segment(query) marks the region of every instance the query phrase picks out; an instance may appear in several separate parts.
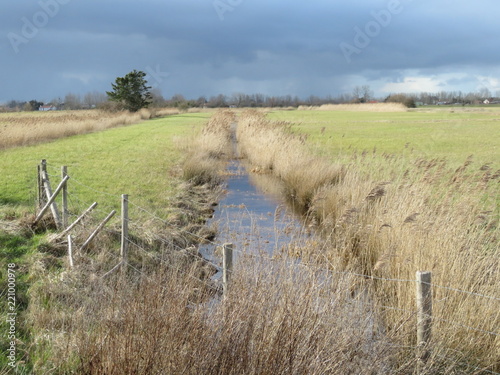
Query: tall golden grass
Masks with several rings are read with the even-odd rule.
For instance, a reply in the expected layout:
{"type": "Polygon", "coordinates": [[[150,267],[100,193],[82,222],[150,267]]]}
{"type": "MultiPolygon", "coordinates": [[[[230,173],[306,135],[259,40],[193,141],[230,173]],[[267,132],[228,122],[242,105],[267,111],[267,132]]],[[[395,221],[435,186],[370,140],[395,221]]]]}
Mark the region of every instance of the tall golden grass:
{"type": "Polygon", "coordinates": [[[353,103],[351,104],[326,104],[319,106],[299,106],[298,110],[309,110],[332,111],[339,111],[372,112],[406,112],[408,109],[404,104],[400,103],[353,103]]]}
{"type": "Polygon", "coordinates": [[[390,335],[382,335],[371,313],[372,305],[364,298],[353,299],[348,291],[353,280],[348,276],[326,276],[308,268],[291,268],[288,262],[277,261],[267,264],[256,264],[255,259],[242,259],[234,275],[229,292],[223,299],[213,299],[213,295],[190,272],[165,269],[148,276],[133,286],[96,280],[92,286],[96,300],[87,302],[72,315],[66,315],[63,325],[69,334],[58,340],[58,347],[64,355],[51,358],[54,374],[64,373],[69,361],[82,374],[262,374],[410,373],[414,360],[397,368],[392,357],[394,350],[391,346],[390,335]]]}
{"type": "MultiPolygon", "coordinates": [[[[350,162],[341,166],[310,151],[304,138],[291,133],[286,124],[268,121],[261,113],[247,112],[241,115],[238,128],[238,142],[242,151],[255,166],[254,170],[261,170],[273,173],[282,179],[289,197],[305,210],[311,221],[318,224],[324,240],[322,246],[304,248],[298,252],[304,261],[315,261],[320,265],[359,273],[372,277],[373,297],[380,307],[378,316],[384,321],[387,332],[395,334],[409,347],[415,347],[414,323],[401,325],[401,311],[415,311],[415,283],[383,281],[378,279],[414,280],[416,271],[432,271],[434,284],[470,292],[466,293],[439,287],[432,288],[435,298],[433,343],[436,365],[441,357],[445,363],[475,363],[480,367],[495,371],[500,371],[500,339],[498,335],[500,324],[500,306],[498,292],[500,284],[498,188],[500,174],[487,166],[473,170],[469,159],[458,170],[450,170],[444,160],[416,160],[409,166],[403,160],[390,155],[379,155],[375,152],[352,156],[350,162]]],[[[402,348],[399,359],[404,362],[409,354],[402,348]]]]}
{"type": "Polygon", "coordinates": [[[286,190],[285,195],[297,205],[299,210],[305,211],[310,207],[316,190],[325,185],[334,184],[340,180],[344,172],[342,166],[330,163],[325,160],[318,161],[317,157],[310,154],[304,146],[305,138],[294,135],[289,130],[286,123],[267,120],[262,112],[250,110],[243,113],[240,118],[237,129],[237,136],[240,155],[247,158],[259,170],[263,172],[272,172],[282,180],[286,190]]]}
{"type": "Polygon", "coordinates": [[[225,168],[225,162],[231,157],[233,152],[231,141],[231,127],[235,119],[233,112],[226,110],[220,110],[212,116],[207,124],[203,128],[199,134],[195,133],[191,137],[183,139],[179,144],[186,154],[186,157],[183,164],[183,174],[185,179],[193,182],[197,185],[202,185],[207,183],[213,185],[220,183],[222,174],[225,168]]]}
{"type": "Polygon", "coordinates": [[[156,109],[143,109],[135,113],[127,112],[109,112],[97,110],[62,111],[38,112],[30,112],[10,113],[0,114],[0,149],[38,144],[69,136],[104,130],[109,128],[136,123],[146,119],[158,116],[162,116],[179,113],[177,109],[156,109]]]}

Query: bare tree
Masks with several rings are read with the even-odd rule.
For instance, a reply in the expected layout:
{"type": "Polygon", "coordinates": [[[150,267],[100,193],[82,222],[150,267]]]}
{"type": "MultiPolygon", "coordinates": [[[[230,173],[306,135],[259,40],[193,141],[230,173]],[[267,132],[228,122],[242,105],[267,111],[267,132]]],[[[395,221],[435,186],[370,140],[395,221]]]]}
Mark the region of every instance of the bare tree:
{"type": "Polygon", "coordinates": [[[73,110],[81,109],[82,107],[82,101],[80,96],[76,94],[71,93],[67,93],[64,99],[64,109],[73,110]]]}

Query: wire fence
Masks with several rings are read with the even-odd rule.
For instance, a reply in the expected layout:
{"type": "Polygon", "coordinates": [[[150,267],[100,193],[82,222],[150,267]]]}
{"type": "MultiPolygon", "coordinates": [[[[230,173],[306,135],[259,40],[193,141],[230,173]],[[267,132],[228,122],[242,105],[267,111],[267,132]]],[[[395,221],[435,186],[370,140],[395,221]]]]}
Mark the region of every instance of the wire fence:
{"type": "MultiPolygon", "coordinates": [[[[210,240],[198,234],[179,227],[173,227],[170,222],[137,203],[132,200],[128,200],[129,204],[139,212],[146,214],[146,217],[164,225],[171,230],[185,235],[215,247],[220,247],[224,243],[210,240]]],[[[415,283],[418,279],[405,279],[375,276],[348,271],[328,271],[342,275],[358,277],[365,279],[377,280],[389,282],[415,283]]],[[[500,297],[487,295],[475,292],[449,286],[441,285],[434,283],[428,283],[431,287],[463,294],[470,296],[484,298],[496,302],[500,302],[500,297]]],[[[71,182],[81,186],[100,195],[115,198],[118,202],[121,198],[121,195],[113,194],[95,189],[81,182],[74,178],[71,178],[71,182]]],[[[271,255],[267,256],[261,253],[250,254],[246,253],[239,249],[235,248],[234,251],[242,256],[249,256],[258,258],[268,261],[274,261],[277,259],[271,255]]],[[[76,195],[70,194],[69,196],[75,206],[80,210],[88,206],[88,202],[81,202],[76,195]]],[[[155,233],[151,233],[154,239],[161,242],[166,245],[172,246],[178,250],[184,250],[178,245],[167,241],[162,237],[155,233]]],[[[316,270],[323,271],[327,269],[316,264],[299,261],[301,266],[310,268],[316,270]]],[[[108,215],[110,209],[97,208],[94,210],[102,215],[108,215]]],[[[148,229],[139,223],[132,228],[137,231],[148,229]]],[[[150,252],[150,251],[129,240],[131,244],[135,246],[143,252],[150,252]]],[[[78,216],[75,209],[71,216],[78,216]]],[[[135,220],[129,218],[128,221],[133,224],[135,220]]],[[[215,267],[220,267],[216,263],[210,263],[215,267]]]]}
{"type": "MultiPolygon", "coordinates": [[[[185,272],[186,276],[204,284],[207,288],[218,290],[213,281],[199,278],[189,273],[183,267],[173,264],[165,252],[177,249],[176,256],[185,257],[187,261],[192,260],[192,253],[187,252],[186,248],[160,233],[150,231],[148,226],[141,224],[147,220],[159,223],[166,232],[173,232],[192,239],[188,242],[192,247],[194,242],[201,242],[215,248],[225,245],[217,240],[211,240],[187,229],[175,226],[169,221],[134,201],[127,199],[133,210],[131,217],[137,217],[137,219],[125,218],[130,226],[130,234],[125,240],[130,249],[164,266],[177,272],[185,272]],[[163,252],[154,251],[145,244],[133,238],[139,238],[147,232],[150,240],[162,245],[163,252]]],[[[370,275],[348,271],[340,271],[315,263],[311,263],[301,260],[297,260],[293,263],[314,272],[328,273],[332,275],[338,275],[366,280],[374,280],[393,283],[417,283],[418,279],[385,277],[370,275]]],[[[425,283],[432,288],[446,291],[486,300],[496,305],[500,300],[498,296],[488,295],[447,285],[441,285],[434,283],[425,283]]],[[[444,323],[457,328],[482,334],[496,338],[500,337],[500,332],[496,330],[484,329],[484,327],[476,327],[441,317],[433,316],[432,320],[437,323],[444,323]]],[[[150,275],[138,266],[129,261],[113,254],[113,258],[116,258],[117,264],[101,276],[105,278],[123,265],[149,280],[150,275]]],[[[84,208],[88,207],[89,203],[82,201],[78,195],[69,193],[70,214],[72,218],[77,217],[84,208]]],[[[123,196],[98,190],[72,177],[70,182],[101,197],[116,199],[119,203],[123,196]]],[[[234,252],[241,257],[249,257],[268,262],[276,262],[276,257],[271,254],[266,254],[261,252],[250,253],[234,247],[234,252]]],[[[419,311],[415,308],[404,308],[397,306],[377,305],[378,308],[400,312],[414,317],[419,311]]],[[[221,271],[221,264],[205,258],[203,262],[218,271],[221,271]]],[[[100,207],[94,210],[99,216],[108,215],[112,207],[100,207]]],[[[61,175],[52,170],[49,176],[60,180],[61,175]]],[[[470,367],[475,371],[482,371],[493,374],[498,373],[475,367],[470,367]]],[[[367,302],[358,301],[361,305],[367,302]]],[[[436,299],[436,303],[442,302],[436,299]]]]}

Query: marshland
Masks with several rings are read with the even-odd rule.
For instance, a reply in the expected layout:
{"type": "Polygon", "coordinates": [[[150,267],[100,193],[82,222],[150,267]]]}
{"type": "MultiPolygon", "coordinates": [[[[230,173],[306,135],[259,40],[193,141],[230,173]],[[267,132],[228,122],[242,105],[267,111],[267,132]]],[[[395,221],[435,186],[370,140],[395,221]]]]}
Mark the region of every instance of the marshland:
{"type": "MultiPolygon", "coordinates": [[[[285,111],[236,109],[194,113],[121,114],[104,118],[97,111],[54,113],[48,123],[57,124],[58,133],[39,125],[40,116],[0,114],[2,129],[0,199],[0,236],[2,273],[11,262],[17,264],[19,369],[25,373],[48,374],[84,373],[89,374],[164,373],[213,374],[324,374],[357,373],[391,374],[436,373],[500,373],[500,273],[499,226],[500,138],[498,109],[414,109],[384,104],[311,107],[285,111]],[[254,243],[236,248],[238,256],[227,295],[220,296],[220,283],[212,277],[220,269],[219,250],[225,220],[210,224],[227,192],[228,163],[236,158],[245,166],[239,172],[280,182],[273,193],[302,226],[303,241],[278,244],[271,253],[254,243]],[[119,261],[120,222],[114,218],[86,251],[75,253],[75,267],[68,266],[67,243],[56,237],[50,218],[33,228],[36,201],[36,165],[45,158],[55,185],[60,178],[60,165],[69,169],[70,216],[75,218],[95,200],[100,207],[75,232],[76,249],[110,210],[120,210],[120,194],[130,194],[129,257],[126,271],[105,276],[119,261]],[[432,271],[433,314],[429,356],[423,365],[417,358],[415,272],[432,271]],[[199,255],[198,246],[211,246],[214,256],[209,260],[199,255]]],[[[8,340],[2,336],[1,349],[8,350],[8,340]]],[[[268,215],[267,222],[274,222],[279,215],[268,215]]],[[[276,238],[285,230],[277,225],[276,238]]]]}

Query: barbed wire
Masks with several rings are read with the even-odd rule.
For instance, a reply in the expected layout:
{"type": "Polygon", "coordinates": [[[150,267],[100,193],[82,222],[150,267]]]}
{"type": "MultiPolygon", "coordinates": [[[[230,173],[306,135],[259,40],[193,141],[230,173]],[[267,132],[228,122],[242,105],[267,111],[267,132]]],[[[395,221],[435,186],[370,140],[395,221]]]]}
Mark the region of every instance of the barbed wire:
{"type": "MultiPolygon", "coordinates": [[[[171,225],[167,220],[163,219],[144,208],[136,204],[129,200],[128,199],[129,204],[148,214],[153,218],[159,221],[168,226],[172,226],[171,225]]],[[[174,229],[187,234],[188,234],[200,240],[205,241],[216,246],[221,244],[217,243],[209,240],[199,235],[188,231],[182,228],[176,228],[174,229]]]]}
{"type": "MultiPolygon", "coordinates": [[[[185,250],[188,248],[184,248],[178,245],[174,242],[170,242],[162,238],[158,235],[152,232],[152,236],[157,240],[168,247],[172,247],[178,250],[185,250]]],[[[217,268],[218,269],[220,269],[220,265],[213,262],[205,258],[203,258],[204,262],[213,266],[217,268]]],[[[132,242],[129,238],[126,240],[135,245],[138,246],[140,245],[134,242],[132,242]]],[[[180,254],[187,257],[190,255],[183,253],[177,253],[175,254],[180,254]]],[[[144,251],[150,253],[152,252],[141,247],[140,248],[144,251]]]]}
{"type": "MultiPolygon", "coordinates": [[[[419,282],[415,279],[407,279],[391,278],[357,273],[349,271],[332,271],[330,272],[360,277],[367,279],[396,282],[419,282]]],[[[433,283],[425,283],[434,287],[475,296],[486,298],[496,301],[500,301],[500,298],[478,293],[441,285],[433,283]]],[[[205,241],[215,246],[221,246],[221,244],[213,241],[209,241],[198,235],[180,228],[175,229],[205,241]]],[[[160,218],[144,208],[136,204],[129,201],[132,204],[137,208],[167,225],[171,225],[165,220],[160,218]]],[[[300,264],[317,269],[325,270],[325,268],[310,264],[301,262],[300,264]]],[[[253,255],[271,261],[275,260],[272,256],[267,257],[260,255],[253,255]]],[[[232,251],[249,256],[249,253],[244,253],[240,250],[234,247],[232,251]]]]}
{"type": "Polygon", "coordinates": [[[433,283],[429,283],[423,282],[423,284],[426,284],[434,287],[452,291],[469,295],[476,296],[493,300],[498,301],[500,301],[500,298],[495,297],[482,294],[474,292],[466,291],[455,288],[444,286],[438,285],[433,283]]]}
{"type": "Polygon", "coordinates": [[[81,182],[77,179],[73,178],[71,178],[71,182],[83,187],[89,190],[104,196],[113,197],[119,199],[121,199],[121,195],[113,194],[106,192],[101,191],[87,185],[81,182]]]}

